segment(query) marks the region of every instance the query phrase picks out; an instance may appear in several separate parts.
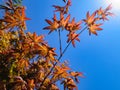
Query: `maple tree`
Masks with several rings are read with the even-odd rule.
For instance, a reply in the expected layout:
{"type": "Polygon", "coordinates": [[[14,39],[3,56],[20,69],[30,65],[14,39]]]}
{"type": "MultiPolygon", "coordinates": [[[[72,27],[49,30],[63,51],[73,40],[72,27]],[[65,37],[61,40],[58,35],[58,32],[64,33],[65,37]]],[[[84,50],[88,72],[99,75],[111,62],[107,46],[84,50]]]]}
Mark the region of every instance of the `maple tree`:
{"type": "Polygon", "coordinates": [[[64,90],[76,90],[78,89],[76,84],[79,83],[79,77],[83,77],[84,75],[80,72],[73,71],[68,65],[67,61],[61,62],[60,61],[61,59],[64,54],[71,43],[72,43],[73,47],[75,47],[75,41],[80,41],[79,37],[83,31],[87,30],[89,31],[89,35],[93,34],[97,35],[97,31],[98,31],[102,30],[101,25],[103,25],[102,21],[103,22],[109,19],[106,17],[114,15],[110,12],[111,6],[110,4],[105,10],[101,8],[93,12],[90,16],[90,12],[87,12],[86,17],[86,19],[83,19],[78,22],[75,21],[75,18],[71,18],[71,16],[69,13],[69,8],[71,5],[71,0],[63,0],[65,4],[65,6],[52,5],[55,9],[55,13],[53,16],[52,20],[48,20],[48,19],[44,20],[50,25],[43,28],[45,30],[49,30],[49,34],[55,31],[59,32],[60,54],[57,54],[55,51],[56,48],[51,47],[44,39],[44,35],[37,35],[34,31],[34,33],[29,32],[25,32],[26,28],[26,20],[30,20],[31,19],[27,17],[25,13],[25,6],[22,5],[22,0],[7,0],[4,4],[0,5],[0,9],[4,11],[3,15],[4,16],[0,18],[0,90],[59,90],[59,86],[55,83],[59,83],[58,82],[62,85],[64,90]],[[63,30],[69,33],[65,36],[69,39],[65,42],[68,43],[66,47],[62,51],[61,36],[61,31],[64,31],[63,30]],[[81,24],[84,24],[85,28],[81,27],[81,24]],[[57,19],[58,17],[59,15],[59,19],[57,19]]]}

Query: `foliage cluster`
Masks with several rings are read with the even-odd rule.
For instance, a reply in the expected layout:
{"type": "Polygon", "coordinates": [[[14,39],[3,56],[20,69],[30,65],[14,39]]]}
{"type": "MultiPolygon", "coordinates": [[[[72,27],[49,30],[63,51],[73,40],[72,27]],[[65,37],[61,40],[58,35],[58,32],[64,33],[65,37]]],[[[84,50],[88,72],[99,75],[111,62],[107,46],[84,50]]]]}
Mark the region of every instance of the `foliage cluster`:
{"type": "Polygon", "coordinates": [[[109,6],[105,9],[100,8],[91,14],[87,11],[86,19],[81,20],[78,22],[75,21],[75,17],[71,19],[71,15],[70,15],[68,10],[71,5],[71,1],[69,0],[68,1],[64,0],[65,6],[61,6],[53,5],[55,9],[54,13],[59,12],[53,16],[52,20],[48,20],[48,19],[44,20],[50,25],[43,28],[45,30],[50,30],[49,34],[55,31],[59,32],[60,53],[61,54],[56,54],[55,49],[55,48],[49,46],[47,42],[44,39],[44,35],[38,35],[35,33],[25,32],[26,28],[26,20],[31,20],[25,16],[25,6],[22,5],[22,0],[7,0],[4,5],[0,5],[0,9],[4,11],[3,16],[0,20],[0,90],[59,90],[59,86],[56,84],[58,83],[62,84],[64,90],[76,90],[78,89],[76,83],[80,83],[78,77],[83,77],[83,74],[80,72],[76,72],[71,70],[66,61],[64,62],[60,62],[60,60],[67,49],[71,43],[75,48],[75,40],[80,41],[79,36],[84,30],[88,30],[90,35],[93,34],[97,35],[97,30],[101,30],[103,29],[99,27],[103,24],[97,22],[108,20],[106,16],[113,15],[109,10],[111,9],[111,6],[109,6]],[[62,50],[61,37],[61,33],[62,31],[66,31],[68,32],[67,37],[67,42],[68,44],[65,49],[62,50]],[[85,28],[82,28],[81,26],[84,22],[85,28]],[[57,19],[57,14],[59,14],[59,19],[57,19]]]}

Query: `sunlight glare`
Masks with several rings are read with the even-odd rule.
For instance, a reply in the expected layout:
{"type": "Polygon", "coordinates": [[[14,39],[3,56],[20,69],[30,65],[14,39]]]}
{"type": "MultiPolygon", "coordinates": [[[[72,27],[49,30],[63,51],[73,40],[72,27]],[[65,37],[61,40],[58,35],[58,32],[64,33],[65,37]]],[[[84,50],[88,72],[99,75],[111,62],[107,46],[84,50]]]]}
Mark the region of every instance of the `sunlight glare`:
{"type": "Polygon", "coordinates": [[[112,4],[112,9],[116,12],[120,12],[120,0],[106,0],[106,4],[112,4]]]}

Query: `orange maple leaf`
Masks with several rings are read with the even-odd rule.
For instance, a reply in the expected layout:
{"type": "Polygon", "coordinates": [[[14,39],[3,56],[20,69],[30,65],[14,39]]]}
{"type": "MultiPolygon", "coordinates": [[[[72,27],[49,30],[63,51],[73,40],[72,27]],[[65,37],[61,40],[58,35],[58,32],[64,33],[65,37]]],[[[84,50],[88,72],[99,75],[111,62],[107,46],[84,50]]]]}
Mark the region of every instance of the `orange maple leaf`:
{"type": "Polygon", "coordinates": [[[66,18],[65,20],[63,13],[60,13],[60,28],[61,26],[63,30],[64,29],[68,22],[70,18],[70,13],[66,18]]]}
{"type": "Polygon", "coordinates": [[[82,22],[82,21],[77,22],[76,24],[75,19],[74,17],[71,22],[67,23],[66,27],[64,28],[67,30],[71,32],[71,31],[75,31],[81,29],[81,26],[80,26],[82,22]]]}
{"type": "Polygon", "coordinates": [[[55,12],[59,11],[63,13],[64,11],[64,7],[59,6],[55,5],[52,6],[56,9],[55,12]]]}
{"type": "Polygon", "coordinates": [[[55,48],[52,48],[47,45],[43,44],[44,45],[39,45],[38,50],[40,50],[40,54],[50,60],[55,60],[55,57],[53,57],[58,55],[54,52],[55,48]]]}
{"type": "Polygon", "coordinates": [[[88,25],[89,25],[95,22],[95,18],[96,12],[94,12],[91,16],[89,12],[87,12],[86,17],[86,19],[82,20],[88,25]]]}
{"type": "Polygon", "coordinates": [[[96,30],[98,31],[103,29],[98,26],[101,26],[103,24],[91,24],[88,28],[89,30],[89,34],[90,36],[92,32],[93,34],[97,35],[96,30]]]}
{"type": "Polygon", "coordinates": [[[59,12],[58,11],[64,14],[67,14],[68,12],[69,6],[71,6],[71,0],[68,0],[65,6],[61,7],[61,6],[54,5],[52,6],[56,9],[55,12],[59,12]]]}
{"type": "Polygon", "coordinates": [[[27,68],[29,65],[29,64],[28,60],[22,59],[20,59],[17,64],[18,64],[18,66],[22,68],[23,67],[27,68]]]}
{"type": "Polygon", "coordinates": [[[71,41],[73,46],[74,48],[75,46],[75,40],[80,41],[79,37],[78,39],[79,34],[77,34],[74,32],[69,32],[68,36],[67,34],[68,38],[67,43],[71,41]]]}
{"type": "Polygon", "coordinates": [[[12,13],[8,11],[5,12],[5,14],[4,19],[0,19],[0,22],[5,22],[6,24],[7,25],[3,28],[1,29],[7,29],[11,28],[9,29],[16,27],[17,27],[21,28],[26,29],[26,25],[25,22],[26,20],[30,20],[30,19],[26,17],[25,12],[25,7],[19,7],[15,9],[13,13],[12,13]]]}
{"type": "Polygon", "coordinates": [[[110,5],[105,9],[100,8],[100,9],[96,11],[99,16],[101,16],[100,19],[102,19],[104,22],[104,20],[108,20],[107,16],[110,15],[108,16],[113,16],[114,14],[108,11],[112,9],[111,5],[110,5]]]}
{"type": "Polygon", "coordinates": [[[36,43],[43,43],[44,42],[43,38],[44,40],[44,35],[39,35],[39,36],[34,32],[33,34],[29,32],[27,33],[30,38],[36,43]]]}
{"type": "Polygon", "coordinates": [[[75,88],[75,90],[78,90],[74,81],[72,78],[68,78],[62,83],[64,83],[64,87],[69,89],[72,90],[75,88]]]}
{"type": "Polygon", "coordinates": [[[47,19],[45,21],[51,26],[48,26],[42,29],[46,30],[44,29],[50,30],[49,34],[55,30],[59,28],[59,24],[57,19],[56,18],[56,14],[54,14],[53,21],[53,22],[47,19]]]}
{"type": "Polygon", "coordinates": [[[28,83],[29,88],[30,86],[30,90],[33,90],[31,88],[34,88],[35,86],[34,79],[29,80],[29,78],[27,81],[28,83]]]}

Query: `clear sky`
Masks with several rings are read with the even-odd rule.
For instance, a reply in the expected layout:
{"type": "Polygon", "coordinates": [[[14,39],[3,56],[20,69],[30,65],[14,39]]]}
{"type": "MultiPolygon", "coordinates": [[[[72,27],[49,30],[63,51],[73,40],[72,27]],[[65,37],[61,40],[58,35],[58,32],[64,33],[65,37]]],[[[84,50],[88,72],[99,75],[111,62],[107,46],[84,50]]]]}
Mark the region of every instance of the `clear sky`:
{"type": "MultiPolygon", "coordinates": [[[[93,35],[89,37],[87,30],[83,33],[80,36],[80,43],[76,43],[76,49],[71,46],[70,46],[62,59],[63,60],[68,60],[71,68],[76,71],[80,71],[84,73],[85,78],[80,78],[80,83],[78,86],[79,90],[120,90],[120,17],[119,15],[120,13],[113,10],[116,16],[108,18],[111,20],[105,22],[103,26],[102,25],[103,31],[98,32],[98,36],[93,35]]],[[[48,31],[46,31],[42,30],[42,28],[48,25],[44,20],[46,19],[50,19],[53,17],[53,13],[54,7],[53,9],[52,5],[63,5],[63,4],[62,0],[24,0],[24,4],[27,8],[26,13],[27,11],[27,17],[31,18],[31,20],[27,22],[28,27],[28,31],[33,32],[37,32],[37,34],[42,34],[46,35],[46,39],[52,47],[58,47],[57,37],[58,35],[57,33],[53,33],[49,36],[47,36],[48,31]]],[[[107,5],[104,0],[72,0],[72,6],[70,9],[70,13],[72,17],[76,17],[76,21],[78,21],[86,17],[86,13],[88,10],[92,12],[100,7],[104,7],[107,6],[107,5]]],[[[64,40],[66,40],[65,35],[67,33],[63,33],[62,36],[63,40],[64,40]]],[[[65,44],[64,41],[62,42],[65,48],[65,44]]]]}

